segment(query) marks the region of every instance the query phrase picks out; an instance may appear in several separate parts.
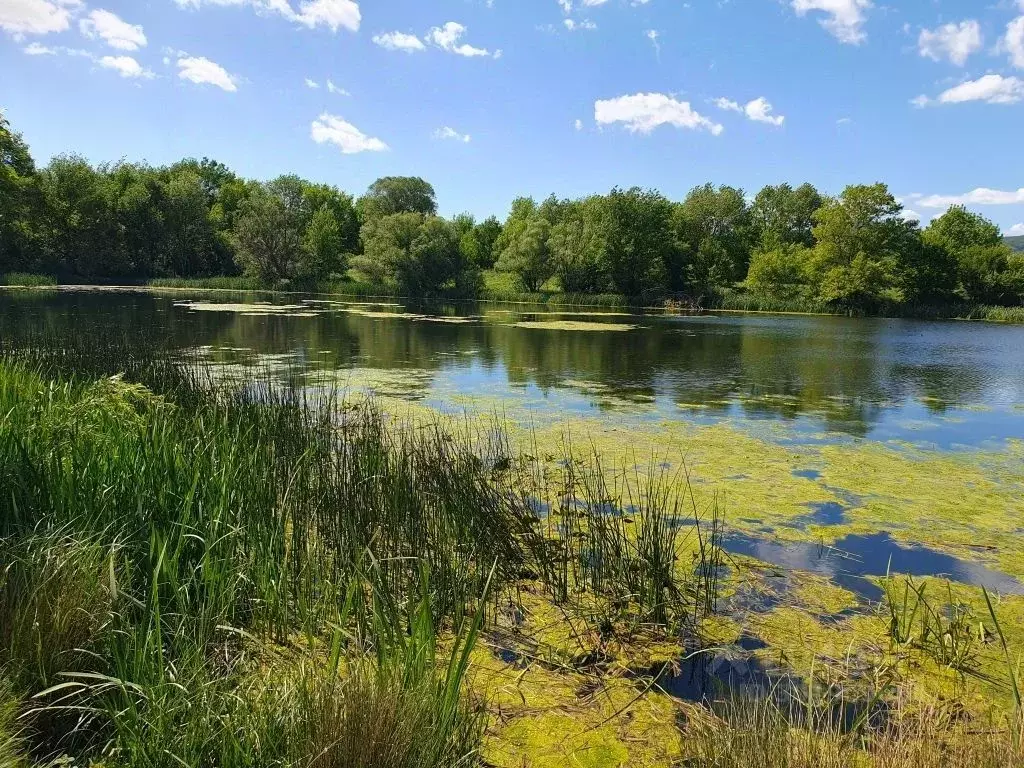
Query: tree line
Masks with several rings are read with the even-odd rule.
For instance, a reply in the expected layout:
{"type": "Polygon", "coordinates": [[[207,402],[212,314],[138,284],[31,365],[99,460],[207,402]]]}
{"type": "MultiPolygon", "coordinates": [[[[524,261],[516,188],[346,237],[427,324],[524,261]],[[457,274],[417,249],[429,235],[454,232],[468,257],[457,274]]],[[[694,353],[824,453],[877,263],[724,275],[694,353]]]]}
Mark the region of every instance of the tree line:
{"type": "Polygon", "coordinates": [[[484,269],[510,273],[527,293],[554,286],[567,293],[615,293],[630,297],[682,296],[708,299],[735,291],[789,301],[862,310],[959,302],[1013,306],[1024,303],[1024,257],[1005,244],[997,225],[956,205],[925,227],[903,217],[903,208],[884,184],[848,186],[837,198],[823,195],[810,184],[766,186],[750,201],[742,189],[708,184],[695,188],[679,203],[655,191],[631,188],[574,200],[517,198],[504,224],[494,217],[478,222],[468,213],[448,219],[438,216],[435,189],[421,178],[380,178],[358,199],[332,186],[288,175],[266,182],[242,179],[218,161],[186,159],[164,168],[132,163],[94,166],[79,156],[60,155],[38,169],[21,137],[0,116],[0,272],[25,271],[84,280],[247,275],[267,285],[314,285],[329,280],[360,279],[386,290],[416,297],[472,297],[481,293],[484,269]]]}

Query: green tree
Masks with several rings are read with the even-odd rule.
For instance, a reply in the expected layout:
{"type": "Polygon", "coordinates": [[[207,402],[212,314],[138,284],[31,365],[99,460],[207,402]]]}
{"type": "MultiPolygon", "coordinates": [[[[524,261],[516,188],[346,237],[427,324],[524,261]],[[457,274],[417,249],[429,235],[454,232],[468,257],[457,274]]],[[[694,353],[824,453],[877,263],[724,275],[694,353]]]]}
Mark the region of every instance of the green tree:
{"type": "Polygon", "coordinates": [[[262,187],[249,196],[240,206],[234,228],[234,237],[237,248],[236,257],[240,268],[246,273],[268,283],[272,283],[293,277],[302,256],[302,233],[294,211],[277,195],[262,187]]]}
{"type": "Polygon", "coordinates": [[[478,238],[475,219],[470,213],[463,213],[454,217],[450,223],[458,243],[460,258],[467,263],[479,264],[482,252],[482,246],[478,238]]]}
{"type": "Polygon", "coordinates": [[[364,224],[361,231],[362,247],[363,253],[353,260],[355,268],[375,285],[395,284],[395,277],[399,263],[410,258],[413,242],[419,233],[424,217],[418,213],[401,213],[370,219],[364,224]]]}
{"type": "Polygon", "coordinates": [[[808,294],[809,282],[809,267],[812,250],[801,244],[780,244],[773,248],[756,250],[751,257],[746,284],[747,289],[753,293],[766,296],[790,299],[803,298],[808,294]]]}
{"type": "Polygon", "coordinates": [[[598,293],[608,289],[608,277],[605,270],[605,223],[601,198],[595,197],[571,203],[563,210],[561,218],[551,229],[549,240],[554,272],[558,278],[563,291],[574,293],[598,293]]]}
{"type": "Polygon", "coordinates": [[[755,236],[762,250],[778,249],[782,246],[793,245],[813,246],[814,213],[822,206],[822,196],[812,184],[804,184],[794,189],[788,183],[775,186],[766,186],[756,196],[750,209],[750,214],[755,236]]]}
{"type": "Polygon", "coordinates": [[[674,244],[671,225],[672,204],[659,193],[634,187],[626,191],[616,188],[600,202],[604,221],[604,268],[615,290],[629,296],[639,296],[646,291],[664,286],[666,266],[674,261],[674,244]]]}
{"type": "Polygon", "coordinates": [[[223,273],[225,264],[220,263],[214,230],[209,217],[208,196],[201,177],[191,170],[182,169],[173,174],[165,186],[163,206],[164,236],[157,259],[156,269],[158,273],[164,275],[190,277],[223,273]]]}
{"type": "Polygon", "coordinates": [[[669,283],[675,290],[685,286],[697,292],[712,291],[729,287],[746,276],[752,244],[751,215],[742,190],[726,186],[715,188],[709,183],[691,191],[673,213],[673,225],[678,250],[676,258],[669,266],[669,283]]]}
{"type": "Polygon", "coordinates": [[[154,274],[154,262],[165,237],[164,206],[165,189],[158,173],[148,166],[120,163],[112,170],[110,177],[114,188],[115,214],[119,231],[119,245],[123,254],[122,259],[134,276],[148,278],[154,274]]]}
{"type": "Polygon", "coordinates": [[[21,269],[26,268],[35,256],[29,253],[34,228],[40,214],[36,187],[36,172],[35,165],[28,148],[21,135],[12,131],[6,118],[0,112],[0,274],[14,268],[21,269]]]}
{"type": "Polygon", "coordinates": [[[460,265],[459,239],[456,232],[448,222],[438,216],[426,216],[421,224],[408,252],[408,257],[395,264],[395,277],[400,289],[404,295],[429,298],[440,294],[459,273],[460,265]]]}
{"type": "Polygon", "coordinates": [[[514,241],[522,235],[528,224],[538,213],[538,209],[535,199],[527,197],[520,197],[513,200],[510,211],[501,232],[494,242],[493,253],[495,260],[495,268],[497,268],[497,262],[514,241]]]}
{"type": "Polygon", "coordinates": [[[503,228],[496,216],[491,216],[476,225],[474,232],[477,245],[479,249],[477,262],[481,268],[486,269],[492,268],[497,257],[496,244],[502,233],[503,228]]]}
{"type": "Polygon", "coordinates": [[[399,213],[368,221],[362,229],[363,254],[356,258],[356,268],[374,283],[397,288],[404,295],[417,298],[427,298],[452,292],[465,296],[474,295],[480,288],[479,271],[475,264],[464,261],[460,252],[456,228],[442,218],[414,213],[399,213]]]}
{"type": "MultiPolygon", "coordinates": [[[[539,291],[544,282],[553,275],[553,266],[548,241],[552,225],[537,211],[526,220],[516,225],[519,232],[506,246],[494,266],[499,271],[511,273],[518,277],[526,291],[533,292],[539,291]]],[[[506,232],[510,231],[506,225],[506,232]]]]}
{"type": "Polygon", "coordinates": [[[434,189],[428,182],[418,177],[385,177],[377,180],[370,186],[366,194],[358,200],[356,207],[360,220],[364,223],[386,216],[402,213],[417,213],[423,215],[435,215],[437,211],[436,196],[434,189]]]}
{"type": "Polygon", "coordinates": [[[933,220],[922,234],[925,244],[949,255],[955,266],[957,291],[963,299],[974,302],[1002,304],[1015,303],[1020,294],[1016,278],[1011,269],[1012,251],[1004,242],[998,226],[981,215],[970,212],[963,206],[952,206],[947,212],[933,220]]]}
{"type": "Polygon", "coordinates": [[[821,301],[850,308],[867,309],[907,300],[907,256],[919,237],[916,224],[903,219],[901,206],[882,182],[872,185],[849,185],[838,199],[827,199],[815,215],[814,235],[816,243],[809,266],[810,281],[817,296],[821,301]]]}
{"type": "Polygon", "coordinates": [[[115,208],[114,186],[103,168],[96,169],[82,157],[71,155],[59,155],[53,159],[41,173],[39,179],[42,202],[45,207],[45,220],[42,225],[45,271],[68,274],[87,279],[123,275],[130,271],[130,265],[124,262],[117,240],[118,230],[115,208]]]}
{"type": "Polygon", "coordinates": [[[336,216],[328,204],[324,203],[313,215],[305,231],[303,239],[303,251],[297,267],[298,276],[307,280],[324,280],[334,273],[344,273],[347,269],[347,260],[342,247],[341,229],[338,224],[336,216]]]}
{"type": "Polygon", "coordinates": [[[315,214],[323,207],[327,207],[337,225],[340,251],[349,254],[356,253],[359,248],[359,222],[354,203],[351,196],[330,185],[305,183],[303,191],[306,208],[315,214]]]}

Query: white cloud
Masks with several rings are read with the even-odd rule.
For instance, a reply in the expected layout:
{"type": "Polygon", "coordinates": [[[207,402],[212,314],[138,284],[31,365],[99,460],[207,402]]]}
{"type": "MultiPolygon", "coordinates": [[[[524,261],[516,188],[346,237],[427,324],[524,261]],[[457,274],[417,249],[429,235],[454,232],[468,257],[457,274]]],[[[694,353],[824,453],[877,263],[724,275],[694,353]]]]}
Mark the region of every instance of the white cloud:
{"type": "Polygon", "coordinates": [[[223,6],[250,6],[259,13],[276,13],[291,21],[313,28],[322,25],[328,27],[333,32],[342,27],[354,32],[359,30],[361,19],[361,12],[356,0],[302,0],[297,11],[292,8],[289,0],[175,0],[177,6],[185,8],[198,8],[204,5],[223,6]]]}
{"type": "Polygon", "coordinates": [[[229,92],[237,91],[237,79],[218,64],[204,57],[180,56],[177,61],[180,78],[198,84],[210,84],[229,92]]]}
{"type": "Polygon", "coordinates": [[[333,32],[342,27],[354,32],[358,31],[361,21],[361,13],[358,4],[352,0],[306,0],[301,3],[299,11],[295,16],[295,20],[311,28],[321,25],[328,27],[333,32]]]}
{"type": "Polygon", "coordinates": [[[471,136],[467,134],[461,134],[450,127],[446,126],[434,132],[434,139],[453,140],[464,143],[469,143],[471,140],[471,136]]]}
{"type": "Polygon", "coordinates": [[[574,123],[575,130],[578,131],[582,131],[584,127],[583,121],[580,119],[576,119],[574,123]]]}
{"type": "Polygon", "coordinates": [[[776,126],[782,126],[786,118],[781,115],[772,115],[773,107],[764,97],[760,97],[746,104],[744,110],[749,120],[770,124],[776,126]]]}
{"type": "Polygon", "coordinates": [[[379,46],[383,47],[390,50],[398,50],[410,53],[425,50],[425,46],[419,38],[414,35],[396,31],[394,32],[380,34],[373,36],[372,41],[379,46]]]}
{"type": "Polygon", "coordinates": [[[327,81],[327,89],[329,93],[336,94],[344,96],[349,96],[351,95],[346,89],[336,86],[329,78],[327,81]]]}
{"type": "Polygon", "coordinates": [[[712,102],[720,109],[745,114],[750,121],[760,122],[780,127],[786,121],[784,116],[772,114],[774,107],[763,96],[742,105],[735,101],[720,96],[712,102]]]}
{"type": "Polygon", "coordinates": [[[586,7],[594,7],[603,5],[609,1],[607,0],[581,0],[580,5],[586,7]]]}
{"type": "Polygon", "coordinates": [[[1011,205],[1024,204],[1024,188],[1013,191],[1007,191],[984,188],[977,188],[969,192],[958,195],[932,195],[924,196],[919,194],[909,195],[915,205],[927,208],[947,208],[954,205],[1011,205]]]}
{"type": "Polygon", "coordinates": [[[143,78],[148,79],[155,76],[152,72],[142,67],[137,60],[130,56],[124,55],[118,56],[104,56],[96,61],[102,67],[114,70],[122,77],[127,78],[143,78]]]}
{"type": "Polygon", "coordinates": [[[960,66],[965,64],[970,55],[982,49],[983,39],[980,24],[975,20],[967,20],[958,24],[948,23],[934,30],[922,29],[919,36],[918,45],[920,55],[938,61],[946,59],[960,66]]]}
{"type": "Polygon", "coordinates": [[[911,209],[904,208],[901,213],[902,218],[907,221],[915,221],[919,222],[922,220],[922,216],[917,212],[911,209]]]}
{"type": "Polygon", "coordinates": [[[564,13],[568,14],[572,12],[572,0],[557,0],[558,4],[562,9],[564,13]]]}
{"type": "Polygon", "coordinates": [[[571,31],[584,30],[593,30],[597,28],[597,26],[592,20],[583,20],[578,22],[570,18],[563,19],[563,24],[567,30],[571,31]]]}
{"type": "Polygon", "coordinates": [[[595,102],[595,120],[600,125],[623,123],[630,132],[649,133],[659,126],[666,125],[695,130],[704,129],[716,136],[723,132],[723,127],[693,110],[690,104],[661,93],[639,93],[595,102]]]}
{"type": "Polygon", "coordinates": [[[26,35],[40,35],[68,30],[74,12],[82,6],[81,0],[0,0],[0,28],[20,40],[26,35]]]}
{"type": "Polygon", "coordinates": [[[857,45],[864,41],[867,36],[863,29],[866,18],[866,11],[874,6],[870,0],[791,0],[791,6],[800,17],[812,11],[820,11],[828,16],[820,21],[821,25],[842,43],[857,45]]]}
{"type": "Polygon", "coordinates": [[[310,89],[319,89],[320,85],[315,81],[309,78],[305,78],[304,82],[306,87],[310,89]]]}
{"type": "Polygon", "coordinates": [[[122,20],[115,14],[109,11],[98,9],[90,12],[87,18],[81,20],[79,24],[81,33],[91,39],[100,38],[109,46],[120,50],[133,51],[145,46],[147,42],[142,26],[130,24],[122,20]]]}
{"type": "MultiPolygon", "coordinates": [[[[1024,69],[1024,15],[1015,19],[1008,24],[1006,34],[1002,41],[1001,46],[1009,55],[1012,63],[1016,68],[1024,69]]],[[[1024,0],[1021,1],[1021,10],[1024,10],[1024,0]]]]}
{"type": "Polygon", "coordinates": [[[49,55],[56,55],[57,51],[55,49],[44,46],[37,42],[33,42],[24,48],[23,52],[30,56],[49,55]]]}
{"type": "Polygon", "coordinates": [[[366,151],[378,152],[388,150],[387,145],[379,139],[367,136],[354,126],[341,118],[330,114],[324,113],[311,124],[311,137],[316,143],[321,144],[329,143],[337,146],[343,154],[354,154],[366,151]]]}
{"type": "Polygon", "coordinates": [[[660,34],[657,30],[651,29],[645,31],[645,35],[651,42],[655,50],[657,56],[660,58],[660,54],[661,50],[659,40],[660,34]]]}
{"type": "Polygon", "coordinates": [[[442,27],[433,27],[427,35],[427,40],[439,48],[448,52],[467,57],[493,56],[497,58],[501,56],[501,51],[497,51],[492,54],[486,49],[475,47],[466,43],[458,43],[466,31],[466,27],[456,22],[448,22],[442,27]]]}
{"type": "Polygon", "coordinates": [[[1006,233],[1007,235],[1012,236],[1019,236],[1024,235],[1024,223],[1019,223],[1010,227],[1006,233]]]}
{"type": "Polygon", "coordinates": [[[944,91],[935,100],[921,94],[910,101],[917,108],[940,104],[952,104],[976,101],[980,101],[991,104],[1014,104],[1024,99],[1024,80],[1014,77],[1006,77],[994,74],[990,74],[973,81],[967,81],[944,91]]]}

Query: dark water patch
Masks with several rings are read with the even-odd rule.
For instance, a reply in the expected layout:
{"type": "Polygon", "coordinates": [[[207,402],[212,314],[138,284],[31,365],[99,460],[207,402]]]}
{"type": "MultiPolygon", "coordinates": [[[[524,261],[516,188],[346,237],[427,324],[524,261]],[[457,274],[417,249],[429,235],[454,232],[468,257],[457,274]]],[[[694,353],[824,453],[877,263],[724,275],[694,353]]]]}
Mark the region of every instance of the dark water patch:
{"type": "Polygon", "coordinates": [[[552,508],[551,504],[536,497],[531,496],[526,499],[526,503],[529,509],[539,518],[546,519],[550,513],[552,508]]]}
{"type": "Polygon", "coordinates": [[[870,601],[879,601],[882,596],[882,589],[865,577],[881,577],[891,572],[916,576],[941,577],[1007,594],[1024,594],[1024,584],[1009,575],[980,564],[966,561],[922,545],[906,545],[893,540],[888,531],[874,534],[846,536],[830,546],[800,542],[790,543],[733,533],[723,539],[723,547],[731,553],[745,555],[785,568],[808,571],[828,577],[835,583],[870,601]]]}
{"type": "Polygon", "coordinates": [[[761,650],[767,648],[768,644],[759,637],[755,635],[744,633],[739,639],[736,644],[740,648],[745,651],[752,651],[761,650]]]}
{"type": "Polygon", "coordinates": [[[758,702],[757,706],[763,706],[763,702],[770,701],[782,717],[794,725],[849,732],[866,718],[871,725],[881,725],[888,715],[884,704],[863,698],[846,698],[837,691],[828,689],[823,690],[815,683],[813,694],[816,704],[809,713],[806,704],[810,691],[807,680],[785,670],[769,667],[760,659],[748,653],[720,651],[689,655],[669,669],[653,671],[658,685],[668,694],[687,701],[703,704],[726,717],[730,706],[741,705],[745,701],[758,702]]]}
{"type": "Polygon", "coordinates": [[[820,471],[812,469],[798,469],[791,472],[793,476],[810,480],[817,480],[821,475],[820,471]]]}
{"type": "Polygon", "coordinates": [[[493,650],[494,655],[504,663],[510,666],[520,669],[526,668],[529,664],[529,660],[520,653],[511,649],[503,647],[495,647],[493,650]]]}
{"type": "Polygon", "coordinates": [[[805,505],[813,510],[810,514],[800,516],[790,523],[790,527],[805,528],[809,525],[829,526],[840,525],[847,522],[846,515],[848,510],[841,503],[831,502],[812,502],[805,505]]]}

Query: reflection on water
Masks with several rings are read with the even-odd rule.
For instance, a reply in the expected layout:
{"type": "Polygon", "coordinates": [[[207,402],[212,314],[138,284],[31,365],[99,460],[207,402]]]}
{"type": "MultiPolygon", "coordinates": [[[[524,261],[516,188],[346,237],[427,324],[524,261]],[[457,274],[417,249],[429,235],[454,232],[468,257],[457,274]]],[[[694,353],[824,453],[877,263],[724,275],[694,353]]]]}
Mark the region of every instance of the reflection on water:
{"type": "Polygon", "coordinates": [[[905,545],[897,542],[886,532],[867,535],[849,535],[839,540],[831,547],[807,543],[785,543],[765,538],[736,534],[724,538],[723,545],[728,552],[745,555],[785,568],[814,572],[829,578],[837,584],[868,600],[879,601],[883,591],[865,576],[884,576],[889,573],[916,576],[937,576],[1007,594],[1024,595],[1024,584],[1010,576],[977,563],[969,562],[921,545],[905,545]]]}
{"type": "MultiPolygon", "coordinates": [[[[628,412],[643,417],[709,422],[726,419],[755,429],[758,422],[784,422],[818,440],[822,432],[881,440],[904,440],[940,448],[982,445],[1024,433],[1024,328],[989,324],[779,316],[707,316],[687,317],[534,311],[520,307],[475,306],[431,308],[316,302],[287,297],[285,311],[199,311],[183,305],[182,296],[94,292],[0,293],[0,334],[45,330],[59,334],[74,326],[152,332],[172,349],[206,348],[214,361],[242,365],[278,363],[384,393],[451,407],[475,398],[531,409],[533,415],[563,417],[568,413],[628,412]],[[637,326],[631,330],[572,331],[572,322],[637,326]],[[545,323],[544,327],[516,327],[523,323],[545,323]]],[[[215,300],[253,302],[252,297],[215,300]]]]}

